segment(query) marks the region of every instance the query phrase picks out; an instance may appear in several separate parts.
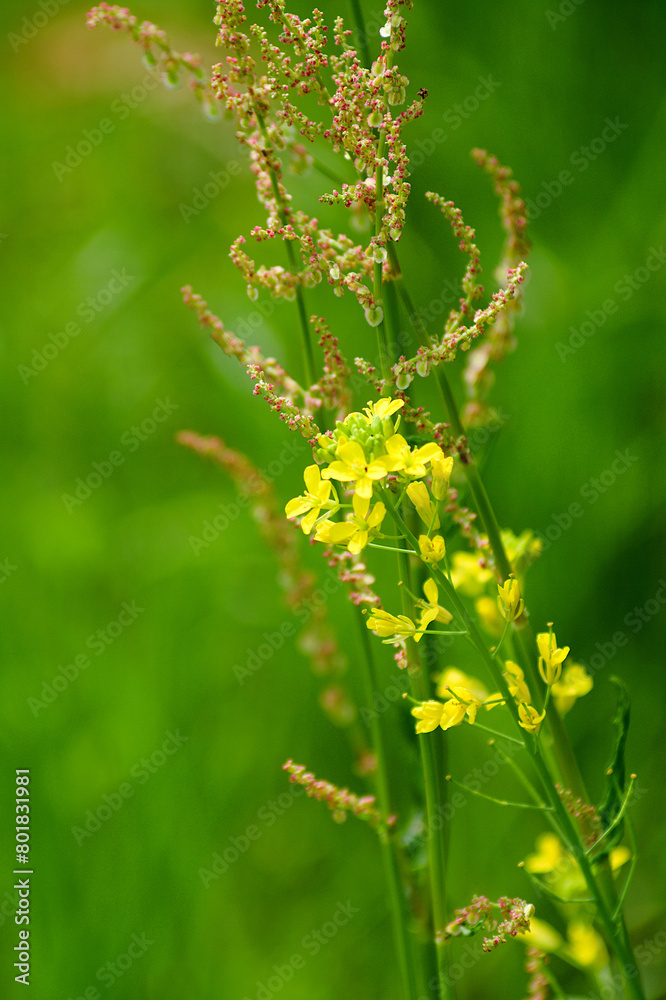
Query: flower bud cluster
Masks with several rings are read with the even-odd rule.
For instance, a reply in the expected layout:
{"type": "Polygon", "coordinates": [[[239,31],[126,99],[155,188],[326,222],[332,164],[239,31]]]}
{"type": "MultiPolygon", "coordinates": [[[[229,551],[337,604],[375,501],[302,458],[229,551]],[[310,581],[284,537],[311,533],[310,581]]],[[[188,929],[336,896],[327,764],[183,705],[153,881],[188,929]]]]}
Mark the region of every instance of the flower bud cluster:
{"type": "Polygon", "coordinates": [[[457,327],[459,313],[452,313],[447,324],[450,330],[444,334],[442,340],[430,347],[420,347],[415,357],[400,361],[392,367],[392,375],[398,388],[404,389],[408,387],[415,375],[426,377],[433,368],[442,363],[452,361],[456,356],[458,348],[464,351],[469,349],[471,343],[485,331],[486,327],[492,325],[500,313],[507,308],[516,295],[528,265],[522,261],[516,268],[510,269],[507,273],[506,287],[494,293],[488,306],[476,311],[469,326],[457,327]]]}
{"type": "MultiPolygon", "coordinates": [[[[498,316],[481,343],[468,355],[464,375],[469,401],[463,413],[463,419],[469,425],[480,426],[489,421],[492,412],[485,399],[495,379],[490,364],[496,364],[515,348],[514,328],[516,319],[522,304],[522,289],[518,289],[509,304],[498,316]]],[[[474,149],[471,154],[476,163],[489,174],[493,181],[495,192],[500,200],[500,214],[506,234],[506,238],[501,261],[494,275],[500,285],[505,282],[510,269],[515,268],[529,254],[530,244],[526,236],[526,206],[520,195],[520,185],[513,179],[511,170],[501,165],[495,157],[480,149],[474,149]]]]}
{"type": "MultiPolygon", "coordinates": [[[[375,807],[375,796],[358,797],[347,789],[341,789],[332,783],[317,779],[314,774],[306,771],[305,765],[295,764],[291,759],[283,765],[283,769],[290,774],[290,781],[297,783],[304,787],[308,796],[327,803],[335,821],[341,823],[345,821],[348,812],[352,812],[355,816],[368,822],[375,827],[380,825],[382,821],[381,815],[375,807]]],[[[395,823],[396,817],[392,816],[387,819],[387,825],[391,826],[395,823]]]]}
{"type": "Polygon", "coordinates": [[[549,984],[549,980],[545,972],[544,966],[548,960],[544,953],[537,948],[531,947],[526,948],[525,971],[529,974],[527,1000],[546,1000],[550,993],[549,984]]]}
{"type": "Polygon", "coordinates": [[[483,939],[483,950],[487,952],[506,942],[509,937],[515,937],[520,933],[530,930],[530,919],[534,914],[534,906],[518,898],[500,897],[496,903],[492,903],[485,897],[475,895],[468,906],[455,911],[455,917],[438,936],[443,942],[452,937],[472,935],[482,930],[491,935],[483,939]],[[499,921],[493,918],[493,909],[499,909],[502,919],[499,921]]]}
{"type": "Polygon", "coordinates": [[[565,789],[560,783],[556,783],[555,788],[568,813],[580,822],[581,826],[596,829],[591,836],[591,842],[594,843],[598,837],[602,827],[601,819],[596,807],[586,802],[579,797],[575,796],[570,789],[565,789]]]}
{"type": "Polygon", "coordinates": [[[372,588],[375,582],[375,577],[368,571],[365,563],[347,551],[325,549],[324,554],[329,566],[336,570],[339,580],[348,587],[351,602],[357,606],[367,604],[372,607],[379,606],[381,602],[379,597],[372,588]]]}
{"type": "Polygon", "coordinates": [[[338,420],[342,420],[349,411],[351,400],[351,391],[349,386],[350,372],[347,362],[339,347],[338,339],[332,335],[324,319],[320,317],[313,316],[311,320],[324,358],[323,369],[323,374],[317,385],[312,387],[311,393],[318,392],[321,397],[321,402],[326,409],[337,413],[338,420]]]}
{"type": "Polygon", "coordinates": [[[143,49],[143,61],[147,67],[161,73],[164,85],[170,90],[179,86],[181,70],[185,72],[189,77],[189,84],[196,98],[201,104],[208,117],[215,119],[218,115],[218,106],[214,96],[210,80],[202,69],[200,56],[190,53],[179,53],[172,49],[164,31],[147,21],[140,22],[127,8],[102,2],[91,9],[87,15],[87,26],[92,29],[104,23],[114,31],[126,31],[143,49]]]}
{"type": "Polygon", "coordinates": [[[307,439],[313,438],[318,432],[318,428],[309,412],[307,405],[297,405],[297,400],[302,400],[304,404],[308,402],[304,392],[275,359],[264,357],[258,347],[246,345],[244,341],[231,332],[226,330],[221,320],[210,311],[204,299],[193,291],[189,285],[182,288],[184,302],[197,313],[201,325],[210,330],[210,335],[227,355],[234,357],[245,367],[249,376],[255,383],[254,394],[262,396],[291,430],[298,430],[307,439]]]}

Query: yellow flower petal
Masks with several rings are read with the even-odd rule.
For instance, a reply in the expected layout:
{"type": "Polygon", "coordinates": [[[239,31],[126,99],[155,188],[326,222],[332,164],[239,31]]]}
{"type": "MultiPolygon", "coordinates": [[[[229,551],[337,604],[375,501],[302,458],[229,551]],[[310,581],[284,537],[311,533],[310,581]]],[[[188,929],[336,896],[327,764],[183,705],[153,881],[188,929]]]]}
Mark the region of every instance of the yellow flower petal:
{"type": "Polygon", "coordinates": [[[404,406],[404,401],[400,399],[393,400],[389,397],[384,397],[374,403],[369,402],[365,412],[383,419],[392,415],[404,406]]]}
{"type": "Polygon", "coordinates": [[[311,509],[312,505],[311,500],[304,496],[303,496],[292,499],[288,502],[285,508],[285,513],[288,519],[291,519],[297,517],[311,509]]]}
{"type": "Polygon", "coordinates": [[[522,703],[518,705],[519,725],[528,732],[534,734],[538,733],[546,713],[545,709],[540,715],[532,705],[522,703]]]}
{"type": "Polygon", "coordinates": [[[304,481],[309,493],[316,495],[321,483],[321,475],[319,467],[315,464],[314,464],[307,467],[304,472],[304,481]]]}
{"type": "Polygon", "coordinates": [[[423,588],[424,592],[429,602],[434,605],[438,604],[438,589],[435,582],[431,577],[424,583],[423,588]]]}
{"type": "Polygon", "coordinates": [[[427,488],[423,482],[413,482],[408,485],[406,492],[409,498],[414,505],[419,515],[429,529],[435,528],[439,527],[440,523],[439,518],[436,512],[436,508],[431,499],[427,488]]]}
{"type": "Polygon", "coordinates": [[[438,500],[443,500],[447,495],[450,477],[453,467],[453,457],[444,457],[440,449],[439,454],[431,457],[432,487],[433,496],[438,500]]]}
{"type": "Polygon", "coordinates": [[[419,547],[422,560],[427,563],[435,563],[441,561],[445,555],[445,544],[442,535],[437,535],[431,538],[422,534],[419,538],[419,547]]]}

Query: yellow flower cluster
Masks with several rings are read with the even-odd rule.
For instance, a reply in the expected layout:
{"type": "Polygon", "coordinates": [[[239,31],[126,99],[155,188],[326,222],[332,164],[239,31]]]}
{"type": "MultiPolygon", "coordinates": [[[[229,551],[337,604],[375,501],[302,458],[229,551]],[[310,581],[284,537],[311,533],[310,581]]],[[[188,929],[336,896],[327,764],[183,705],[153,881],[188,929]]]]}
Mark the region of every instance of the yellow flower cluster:
{"type": "Polygon", "coordinates": [[[350,413],[331,434],[318,436],[315,458],[326,466],[321,472],[318,465],[310,465],[304,472],[305,492],[287,503],[284,513],[291,519],[301,517],[301,528],[307,535],[315,528],[315,540],[331,545],[342,545],[353,554],[359,553],[380,530],[387,511],[383,502],[372,503],[375,487],[390,475],[396,476],[427,527],[427,534],[421,535],[419,542],[423,560],[434,563],[444,557],[444,539],[438,535],[431,537],[431,531],[440,525],[436,502],[445,498],[454,458],[445,457],[439,445],[434,442],[412,448],[397,430],[401,418],[394,424],[391,418],[404,406],[403,400],[385,397],[359,411],[350,413]],[[350,509],[344,521],[333,521],[333,517],[343,506],[333,485],[334,481],[354,490],[350,509]],[[422,481],[428,474],[431,478],[430,488],[422,481]]]}
{"type": "MultiPolygon", "coordinates": [[[[412,709],[412,715],[419,720],[416,727],[416,733],[431,732],[439,726],[445,730],[462,723],[466,716],[471,724],[476,720],[478,709],[482,706],[489,710],[505,702],[500,692],[495,692],[489,695],[480,681],[451,667],[442,674],[438,682],[437,695],[444,701],[428,700],[412,709]]],[[[545,716],[545,710],[539,713],[531,703],[531,696],[521,668],[512,661],[506,661],[503,675],[518,709],[519,723],[526,731],[534,734],[538,733],[545,716]]]]}
{"type": "Polygon", "coordinates": [[[497,696],[489,696],[482,683],[477,679],[458,670],[454,667],[449,667],[439,678],[437,692],[442,701],[430,700],[423,702],[412,709],[411,714],[417,719],[416,734],[433,732],[438,726],[445,731],[462,723],[466,716],[470,724],[474,723],[480,707],[492,708],[497,701],[497,696]]]}
{"type": "MultiPolygon", "coordinates": [[[[578,864],[572,854],[565,850],[559,837],[550,831],[538,835],[536,842],[536,851],[525,858],[524,867],[530,874],[544,876],[552,889],[563,899],[572,899],[585,891],[585,880],[578,864]]],[[[613,873],[617,871],[631,859],[631,852],[627,846],[621,845],[611,849],[609,856],[610,869],[613,873]]]]}
{"type": "Polygon", "coordinates": [[[426,599],[417,601],[421,610],[421,615],[417,625],[406,615],[394,616],[383,610],[374,610],[366,622],[367,627],[381,637],[385,644],[399,644],[408,638],[413,638],[418,643],[430,623],[436,621],[446,624],[451,623],[452,615],[438,603],[439,597],[437,585],[430,579],[425,582],[423,589],[426,599]]]}
{"type": "Polygon", "coordinates": [[[562,664],[568,655],[570,647],[558,648],[555,634],[551,630],[547,633],[539,633],[536,638],[540,655],[539,660],[539,671],[545,683],[550,686],[559,681],[562,671],[562,664]]]}
{"type": "Polygon", "coordinates": [[[505,665],[505,670],[503,675],[506,681],[510,692],[518,708],[519,724],[528,732],[534,734],[538,733],[545,716],[545,710],[539,714],[531,703],[531,695],[522,670],[514,661],[506,660],[505,665]]]}

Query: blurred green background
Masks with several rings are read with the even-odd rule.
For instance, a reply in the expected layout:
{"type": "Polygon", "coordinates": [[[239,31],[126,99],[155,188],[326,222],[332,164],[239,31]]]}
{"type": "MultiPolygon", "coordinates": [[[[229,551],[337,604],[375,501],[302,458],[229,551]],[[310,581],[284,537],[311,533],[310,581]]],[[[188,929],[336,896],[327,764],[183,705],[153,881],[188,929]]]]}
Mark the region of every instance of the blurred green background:
{"type": "MultiPolygon", "coordinates": [[[[205,121],[185,90],[130,96],[146,74],[129,39],[85,29],[85,3],[6,1],[2,6],[2,205],[1,209],[3,416],[0,742],[2,746],[3,864],[0,879],[3,994],[13,996],[13,908],[14,768],[32,770],[32,995],[62,1000],[87,996],[260,1000],[260,985],[299,952],[307,961],[279,991],[285,1000],[397,997],[397,979],[378,852],[372,832],[353,820],[337,828],[323,805],[292,797],[280,765],[290,756],[332,781],[363,791],[344,737],[316,706],[322,686],[291,639],[241,686],[232,669],[291,617],[281,602],[274,559],[247,513],[196,555],[190,542],[237,492],[225,475],[173,442],[179,428],[216,433],[265,468],[290,436],[182,305],[178,288],[190,281],[233,330],[253,312],[227,252],[232,239],[264,221],[230,123],[205,121]],[[359,911],[317,955],[303,941],[349,901],[359,911]],[[201,874],[251,826],[260,829],[255,843],[206,887],[201,874]],[[185,223],[179,206],[191,204],[213,170],[230,173],[225,190],[185,223]],[[114,128],[71,170],[64,158],[104,118],[114,128]],[[66,500],[96,464],[109,473],[81,504],[66,500]]],[[[503,364],[492,399],[506,419],[483,459],[501,522],[517,532],[528,526],[555,540],[530,574],[530,604],[536,625],[555,620],[558,639],[586,664],[620,629],[630,638],[597,673],[595,691],[568,719],[593,795],[600,794],[612,736],[613,672],[628,681],[634,704],[627,760],[643,791],[633,809],[642,856],[626,909],[635,942],[662,942],[643,967],[651,998],[664,991],[664,611],[656,596],[666,573],[663,557],[666,269],[639,270],[666,239],[663,168],[666,151],[665,10],[659,0],[573,5],[477,2],[465,4],[416,3],[401,64],[415,90],[427,86],[426,114],[411,129],[411,148],[426,154],[415,172],[402,258],[414,299],[427,306],[462,269],[454,238],[423,193],[433,188],[456,202],[477,232],[488,284],[503,239],[491,186],[467,156],[472,146],[484,146],[512,167],[533,207],[531,278],[518,328],[519,350],[503,364]],[[559,351],[590,316],[605,316],[577,351],[559,351]],[[616,450],[633,456],[625,472],[611,476],[616,450]],[[562,532],[565,513],[577,501],[584,513],[562,532]],[[648,601],[639,629],[624,621],[648,601]],[[608,119],[619,123],[612,141],[600,139],[608,119]]],[[[515,864],[532,850],[540,821],[472,799],[453,826],[451,903],[463,906],[471,893],[531,895],[515,864]]],[[[175,46],[217,62],[211,0],[147,0],[133,12],[165,27],[175,46]]],[[[491,975],[495,997],[523,996],[522,948],[485,957],[459,981],[459,997],[480,997],[491,975]]],[[[348,356],[375,350],[353,301],[331,299],[320,286],[309,298],[309,309],[326,313],[348,356]]],[[[280,303],[256,330],[256,341],[300,375],[295,309],[280,303]]],[[[460,729],[450,735],[450,770],[461,777],[487,755],[482,739],[460,729]]],[[[329,602],[352,666],[360,650],[338,593],[329,602]]],[[[299,492],[306,451],[274,481],[281,503],[299,492]]],[[[318,179],[312,176],[291,185],[305,210],[315,212],[318,179]]],[[[401,704],[390,709],[397,730],[412,730],[401,704]]],[[[379,26],[382,6],[365,0],[366,17],[379,26]]],[[[319,0],[329,22],[347,6],[319,0]]],[[[393,676],[389,653],[380,663],[384,684],[393,676]]]]}

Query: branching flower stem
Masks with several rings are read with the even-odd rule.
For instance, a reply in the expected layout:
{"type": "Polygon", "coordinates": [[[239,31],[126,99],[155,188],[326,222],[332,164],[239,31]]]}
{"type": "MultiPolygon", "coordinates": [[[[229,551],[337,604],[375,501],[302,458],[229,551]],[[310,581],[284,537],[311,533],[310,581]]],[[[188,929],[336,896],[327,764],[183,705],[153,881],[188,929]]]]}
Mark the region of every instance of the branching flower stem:
{"type": "MultiPolygon", "coordinates": [[[[452,389],[443,369],[440,365],[435,370],[438,386],[453,433],[458,440],[465,443],[464,452],[461,452],[461,463],[500,575],[503,581],[507,580],[513,571],[505,551],[498,522],[480,473],[478,465],[470,449],[452,389]]],[[[587,801],[588,797],[580,771],[559,713],[553,711],[547,714],[545,727],[552,744],[562,782],[578,796],[587,801]]],[[[535,638],[527,616],[523,615],[515,631],[517,657],[530,682],[535,704],[538,708],[542,707],[541,687],[538,677],[535,658],[530,651],[536,648],[535,638]]],[[[430,337],[409,293],[400,265],[395,244],[389,244],[389,256],[398,291],[419,343],[426,347],[430,345],[430,337]]]]}
{"type": "MultiPolygon", "coordinates": [[[[615,902],[605,885],[606,893],[602,891],[581,838],[581,829],[567,811],[557,790],[538,738],[530,738],[526,743],[552,811],[553,819],[563,834],[566,846],[578,863],[596,907],[599,920],[621,964],[628,996],[635,1000],[644,1000],[644,994],[638,978],[625,975],[624,968],[635,969],[636,963],[623,920],[614,918],[615,902]]],[[[429,568],[445,592],[448,600],[466,626],[469,639],[484,661],[503,697],[514,721],[522,734],[517,706],[509,691],[506,679],[488,650],[481,636],[458,595],[446,576],[435,564],[429,568]]],[[[389,490],[384,489],[383,500],[396,525],[412,546],[416,555],[419,551],[418,541],[405,523],[395,506],[389,490]]],[[[405,593],[402,600],[409,599],[409,595],[405,593]]]]}

